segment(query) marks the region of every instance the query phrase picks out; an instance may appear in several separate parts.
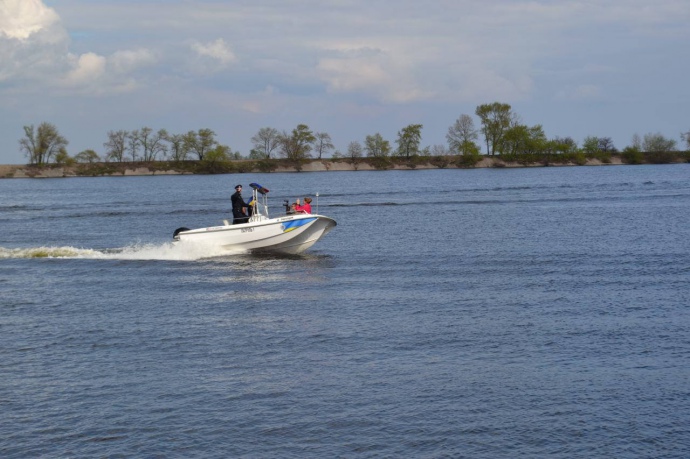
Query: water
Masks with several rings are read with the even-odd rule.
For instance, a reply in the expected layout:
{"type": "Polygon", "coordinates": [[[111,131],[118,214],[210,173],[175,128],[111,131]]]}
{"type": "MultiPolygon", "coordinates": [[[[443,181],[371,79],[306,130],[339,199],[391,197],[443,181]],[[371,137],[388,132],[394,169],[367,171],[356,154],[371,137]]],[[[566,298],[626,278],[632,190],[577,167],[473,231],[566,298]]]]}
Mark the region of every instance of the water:
{"type": "Polygon", "coordinates": [[[313,173],[250,175],[0,180],[0,457],[14,457],[474,457],[690,457],[690,165],[313,173]],[[170,242],[174,228],[215,225],[229,216],[231,188],[254,180],[271,189],[272,210],[277,213],[283,200],[320,192],[319,212],[337,219],[339,226],[303,256],[214,256],[213,250],[174,246],[170,242]]]}

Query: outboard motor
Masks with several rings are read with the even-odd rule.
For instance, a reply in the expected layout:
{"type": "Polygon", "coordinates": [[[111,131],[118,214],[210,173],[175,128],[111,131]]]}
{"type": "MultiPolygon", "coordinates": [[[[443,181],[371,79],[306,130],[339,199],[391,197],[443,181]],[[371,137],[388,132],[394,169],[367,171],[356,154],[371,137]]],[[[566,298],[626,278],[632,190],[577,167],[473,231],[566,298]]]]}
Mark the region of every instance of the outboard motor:
{"type": "Polygon", "coordinates": [[[173,240],[179,240],[178,234],[181,232],[190,230],[189,229],[189,228],[184,227],[180,227],[175,230],[173,234],[173,240]]]}
{"type": "Polygon", "coordinates": [[[291,215],[289,214],[294,214],[294,212],[291,208],[291,205],[289,204],[289,200],[285,200],[283,201],[283,205],[285,208],[286,214],[291,215]]]}

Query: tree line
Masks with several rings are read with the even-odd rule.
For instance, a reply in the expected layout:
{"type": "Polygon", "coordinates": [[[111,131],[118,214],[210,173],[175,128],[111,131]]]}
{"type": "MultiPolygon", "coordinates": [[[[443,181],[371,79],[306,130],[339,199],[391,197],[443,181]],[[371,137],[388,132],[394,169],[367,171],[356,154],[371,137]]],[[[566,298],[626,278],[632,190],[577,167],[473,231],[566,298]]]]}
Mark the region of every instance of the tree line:
{"type": "MultiPolygon", "coordinates": [[[[165,129],[154,130],[149,127],[129,131],[125,130],[109,131],[101,155],[91,148],[70,156],[67,150],[68,142],[53,124],[44,121],[38,127],[24,126],[24,137],[19,140],[20,149],[32,165],[137,161],[150,162],[166,160],[180,162],[192,159],[212,165],[238,159],[267,160],[282,158],[294,162],[315,158],[345,158],[355,161],[363,157],[383,159],[395,156],[408,159],[421,156],[461,156],[464,164],[471,165],[479,160],[484,148],[486,156],[496,156],[506,160],[532,162],[557,157],[578,161],[589,155],[608,155],[619,152],[610,137],[587,136],[580,146],[570,137],[547,137],[541,125],[525,125],[509,104],[495,102],[477,106],[474,114],[479,119],[479,127],[471,115],[463,114],[447,129],[446,144],[421,147],[423,124],[411,124],[398,131],[394,146],[378,132],[350,142],[344,151],[336,149],[329,134],[325,132],[313,132],[306,124],[300,124],[290,132],[269,127],[261,128],[251,139],[253,149],[246,156],[217,141],[215,131],[205,128],[181,134],[171,134],[165,129]]],[[[632,163],[641,162],[644,153],[677,151],[677,141],[666,137],[659,133],[648,133],[643,136],[633,135],[632,141],[620,153],[632,163]]],[[[679,134],[686,150],[690,150],[690,131],[679,134]]]]}

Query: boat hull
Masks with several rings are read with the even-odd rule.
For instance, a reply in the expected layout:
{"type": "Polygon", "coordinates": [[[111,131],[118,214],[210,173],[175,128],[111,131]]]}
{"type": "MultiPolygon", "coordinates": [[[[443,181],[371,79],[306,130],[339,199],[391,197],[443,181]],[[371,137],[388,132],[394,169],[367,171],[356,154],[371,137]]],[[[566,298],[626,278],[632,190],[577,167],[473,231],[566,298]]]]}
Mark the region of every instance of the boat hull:
{"type": "Polygon", "coordinates": [[[326,216],[305,214],[287,216],[240,224],[194,229],[179,232],[175,237],[176,241],[197,243],[216,246],[228,252],[240,251],[282,253],[287,254],[298,254],[307,250],[336,226],[336,221],[326,216]]]}

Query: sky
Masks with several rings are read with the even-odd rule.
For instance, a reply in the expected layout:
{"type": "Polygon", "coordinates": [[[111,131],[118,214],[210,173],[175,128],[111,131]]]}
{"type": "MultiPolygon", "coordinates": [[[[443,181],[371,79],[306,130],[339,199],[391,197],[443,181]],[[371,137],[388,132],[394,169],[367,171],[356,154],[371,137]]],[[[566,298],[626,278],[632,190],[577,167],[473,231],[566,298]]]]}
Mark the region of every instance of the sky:
{"type": "Polygon", "coordinates": [[[108,131],[163,128],[173,135],[210,127],[219,142],[246,156],[252,147],[251,139],[263,126],[289,132],[299,124],[306,124],[314,132],[328,132],[338,150],[345,153],[349,143],[379,133],[394,145],[399,131],[409,124],[422,124],[422,146],[445,145],[448,129],[463,113],[473,116],[477,127],[476,106],[497,101],[510,104],[524,125],[542,125],[547,137],[571,137],[580,145],[586,136],[610,137],[619,150],[631,144],[633,134],[659,133],[680,143],[680,133],[690,131],[690,3],[686,0],[427,0],[331,0],[0,0],[0,164],[25,164],[27,160],[18,147],[26,126],[51,122],[68,141],[71,156],[90,148],[103,155],[108,131]]]}

